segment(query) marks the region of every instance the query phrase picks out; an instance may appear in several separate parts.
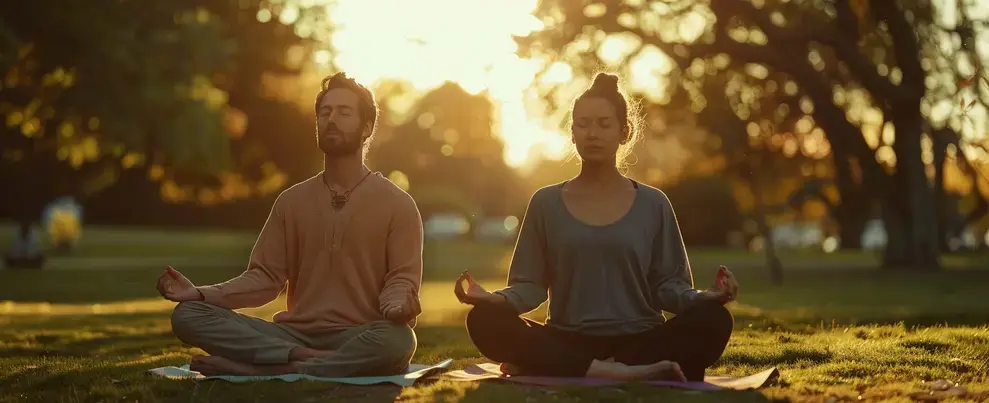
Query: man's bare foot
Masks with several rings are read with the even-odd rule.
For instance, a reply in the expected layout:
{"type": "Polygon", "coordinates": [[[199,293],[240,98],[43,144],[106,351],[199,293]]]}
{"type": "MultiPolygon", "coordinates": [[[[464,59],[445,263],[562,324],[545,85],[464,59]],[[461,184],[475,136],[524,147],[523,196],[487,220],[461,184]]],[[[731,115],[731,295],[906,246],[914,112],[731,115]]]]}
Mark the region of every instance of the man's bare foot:
{"type": "Polygon", "coordinates": [[[190,365],[190,370],[198,372],[205,376],[226,375],[245,375],[249,376],[256,375],[255,367],[253,365],[234,361],[220,356],[197,356],[192,359],[190,365]]]}
{"type": "Polygon", "coordinates": [[[593,360],[585,376],[591,378],[598,378],[628,381],[643,380],[666,380],[687,381],[678,364],[670,361],[662,361],[647,365],[628,365],[620,362],[616,362],[612,359],[606,360],[593,360]]]}

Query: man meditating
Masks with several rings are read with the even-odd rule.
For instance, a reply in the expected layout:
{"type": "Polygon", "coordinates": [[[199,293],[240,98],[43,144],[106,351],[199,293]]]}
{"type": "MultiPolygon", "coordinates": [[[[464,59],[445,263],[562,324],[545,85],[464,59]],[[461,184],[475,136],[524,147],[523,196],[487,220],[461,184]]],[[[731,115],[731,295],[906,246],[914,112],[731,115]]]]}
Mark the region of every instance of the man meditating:
{"type": "Polygon", "coordinates": [[[210,356],[193,358],[189,369],[207,375],[271,375],[299,373],[323,377],[381,376],[406,372],[418,343],[412,328],[421,310],[417,296],[421,285],[423,229],[419,210],[410,195],[364,164],[364,156],[374,132],[378,108],[370,90],[340,72],[324,79],[315,101],[318,146],[324,153],[324,172],[283,191],[277,198],[252,251],[248,267],[240,276],[219,284],[198,287],[170,266],[158,280],[158,290],[165,299],[178,302],[171,316],[172,331],[181,341],[205,350],[210,356]],[[271,322],[237,313],[234,309],[262,306],[274,300],[287,286],[287,309],[276,314],[271,322]]]}

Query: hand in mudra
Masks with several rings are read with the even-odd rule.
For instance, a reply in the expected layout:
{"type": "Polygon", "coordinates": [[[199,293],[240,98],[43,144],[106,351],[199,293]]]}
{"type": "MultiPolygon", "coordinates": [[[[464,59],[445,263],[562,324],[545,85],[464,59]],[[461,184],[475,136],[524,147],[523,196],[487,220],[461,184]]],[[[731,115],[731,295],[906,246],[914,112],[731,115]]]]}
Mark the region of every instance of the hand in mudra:
{"type": "Polygon", "coordinates": [[[193,283],[179,272],[169,265],[159,278],[157,285],[158,292],[166,299],[174,302],[199,301],[203,299],[203,296],[193,283]]]}
{"type": "Polygon", "coordinates": [[[739,285],[733,274],[723,265],[721,265],[712,287],[705,291],[701,291],[700,297],[705,300],[715,301],[724,304],[737,299],[739,285]]]}
{"type": "Polygon", "coordinates": [[[486,290],[472,278],[468,272],[464,271],[457,279],[454,292],[460,302],[465,304],[474,305],[481,302],[493,302],[501,297],[486,290]],[[463,282],[467,280],[467,287],[464,291],[463,282]]]}
{"type": "Polygon", "coordinates": [[[384,309],[383,314],[386,319],[395,323],[407,323],[417,317],[421,312],[421,306],[418,297],[412,292],[408,292],[405,299],[402,303],[396,303],[389,306],[384,309]]]}

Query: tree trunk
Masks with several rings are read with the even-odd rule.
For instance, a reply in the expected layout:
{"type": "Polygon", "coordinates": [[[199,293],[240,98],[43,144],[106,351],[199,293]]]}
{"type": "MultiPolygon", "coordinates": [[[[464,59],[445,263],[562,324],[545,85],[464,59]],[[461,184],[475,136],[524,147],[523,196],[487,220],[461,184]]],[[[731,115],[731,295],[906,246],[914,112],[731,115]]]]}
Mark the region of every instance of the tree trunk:
{"type": "Polygon", "coordinates": [[[944,187],[944,175],[947,146],[951,143],[949,135],[940,131],[936,131],[931,134],[933,149],[933,164],[935,171],[933,187],[935,202],[935,207],[937,214],[937,231],[939,238],[939,249],[943,252],[951,252],[950,241],[955,231],[951,223],[951,213],[954,209],[944,187]]]}
{"type": "Polygon", "coordinates": [[[940,266],[939,258],[940,250],[936,200],[926,174],[926,168],[922,160],[921,139],[922,118],[920,114],[906,112],[920,109],[913,108],[912,101],[902,102],[899,108],[894,108],[893,122],[896,130],[896,140],[893,147],[897,157],[894,179],[897,191],[889,193],[891,197],[900,198],[899,215],[902,228],[892,228],[902,230],[902,245],[893,245],[894,233],[887,227],[887,232],[890,242],[886,251],[897,253],[884,261],[890,263],[900,263],[896,266],[905,268],[929,270],[938,270],[940,266]]]}
{"type": "MultiPolygon", "coordinates": [[[[863,184],[863,179],[861,175],[856,175],[853,165],[860,166],[859,159],[843,148],[839,148],[833,154],[832,162],[835,169],[835,183],[839,194],[840,202],[834,209],[834,218],[837,224],[842,250],[860,250],[862,245],[861,238],[871,211],[871,194],[867,192],[863,184]]],[[[848,131],[844,136],[862,136],[861,131],[857,132],[848,131]]]]}
{"type": "Polygon", "coordinates": [[[906,268],[911,267],[911,260],[907,229],[907,224],[898,202],[893,195],[888,195],[884,198],[882,210],[882,217],[887,238],[887,242],[884,249],[882,266],[887,269],[906,268]]]}
{"type": "Polygon", "coordinates": [[[766,210],[762,196],[759,180],[755,177],[757,174],[754,169],[749,176],[749,184],[754,196],[755,217],[758,228],[764,239],[764,249],[767,267],[769,268],[770,280],[775,285],[783,285],[783,276],[782,265],[777,255],[772,234],[766,218],[766,210]]]}
{"type": "Polygon", "coordinates": [[[906,19],[906,13],[895,1],[883,0],[871,0],[870,5],[875,12],[878,20],[885,22],[890,35],[893,39],[892,48],[896,62],[902,73],[901,81],[896,87],[903,90],[897,94],[885,94],[896,136],[893,147],[896,157],[896,169],[893,180],[897,191],[888,193],[890,198],[900,198],[899,215],[903,223],[903,245],[891,245],[888,249],[899,255],[886,261],[895,261],[908,257],[908,262],[903,262],[902,267],[915,269],[936,270],[940,268],[939,256],[940,252],[936,199],[926,173],[926,167],[922,159],[921,141],[924,121],[920,106],[926,89],[925,82],[926,74],[922,67],[920,45],[915,25],[906,19]],[[905,247],[906,255],[900,255],[905,247]]]}
{"type": "Polygon", "coordinates": [[[838,225],[838,234],[841,241],[839,249],[848,251],[861,250],[862,246],[862,235],[866,227],[869,217],[868,213],[862,213],[861,210],[856,211],[855,209],[864,207],[852,205],[846,207],[843,203],[838,209],[842,212],[836,218],[838,225]]]}

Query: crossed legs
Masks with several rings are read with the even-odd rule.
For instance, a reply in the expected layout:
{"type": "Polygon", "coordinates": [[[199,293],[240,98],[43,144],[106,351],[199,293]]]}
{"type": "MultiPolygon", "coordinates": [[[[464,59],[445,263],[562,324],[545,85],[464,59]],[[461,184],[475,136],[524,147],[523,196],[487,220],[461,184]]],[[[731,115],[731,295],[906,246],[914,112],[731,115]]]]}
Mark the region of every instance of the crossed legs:
{"type": "Polygon", "coordinates": [[[200,348],[208,353],[211,357],[196,357],[190,368],[207,374],[260,375],[274,375],[288,373],[300,373],[322,377],[342,377],[398,374],[407,369],[416,348],[416,337],[411,327],[384,321],[377,321],[347,329],[319,334],[303,334],[286,326],[249,316],[199,301],[178,303],[172,314],[171,320],[173,332],[184,343],[200,348]]]}
{"type": "Polygon", "coordinates": [[[703,381],[705,369],[719,359],[729,340],[733,325],[733,317],[722,305],[712,304],[699,305],[661,325],[642,333],[624,336],[598,337],[560,331],[521,317],[508,306],[481,304],[474,307],[467,316],[466,324],[471,339],[480,352],[488,359],[510,365],[529,375],[575,377],[592,376],[601,360],[613,358],[615,362],[625,364],[626,377],[643,378],[671,377],[670,368],[658,364],[674,362],[688,381],[703,381]]]}

